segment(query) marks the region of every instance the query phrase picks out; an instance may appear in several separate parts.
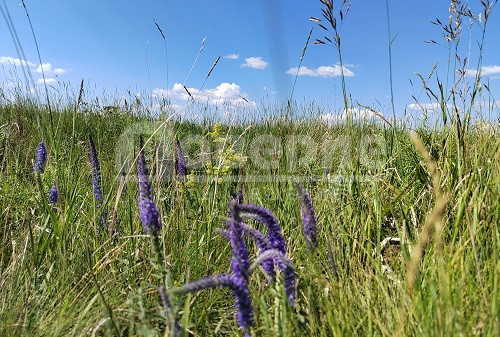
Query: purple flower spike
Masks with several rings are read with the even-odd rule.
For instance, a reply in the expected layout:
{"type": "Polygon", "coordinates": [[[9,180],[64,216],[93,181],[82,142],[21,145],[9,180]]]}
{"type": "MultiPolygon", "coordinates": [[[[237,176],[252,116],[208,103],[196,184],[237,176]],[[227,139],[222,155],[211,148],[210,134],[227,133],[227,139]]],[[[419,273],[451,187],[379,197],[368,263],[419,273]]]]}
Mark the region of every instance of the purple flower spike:
{"type": "Polygon", "coordinates": [[[256,216],[257,220],[266,226],[268,230],[268,234],[270,243],[273,249],[275,249],[284,255],[286,254],[286,245],[278,220],[270,210],[264,207],[252,204],[241,204],[233,202],[235,215],[236,219],[240,218],[240,213],[247,213],[252,214],[256,216]]]}
{"type": "MultiPolygon", "coordinates": [[[[268,230],[268,238],[271,248],[286,256],[286,244],[278,221],[274,214],[268,209],[264,207],[252,204],[239,204],[233,200],[231,203],[231,212],[237,220],[240,219],[240,213],[246,213],[253,214],[257,220],[266,226],[268,230]]],[[[295,285],[296,275],[292,268],[287,268],[280,260],[274,262],[278,265],[279,269],[283,271],[284,275],[285,289],[290,305],[294,306],[295,290],[295,285]]]]}
{"type": "Polygon", "coordinates": [[[243,238],[243,232],[237,221],[233,219],[229,220],[230,236],[230,241],[233,253],[232,268],[234,274],[245,279],[247,282],[249,277],[248,272],[250,266],[248,249],[245,242],[243,238]]]}
{"type": "MultiPolygon", "coordinates": [[[[247,334],[250,328],[254,323],[253,316],[253,312],[251,302],[250,294],[248,288],[248,282],[241,272],[239,265],[235,257],[233,257],[232,260],[233,271],[232,280],[232,284],[231,288],[233,295],[235,298],[235,305],[237,309],[236,321],[243,331],[247,334]]],[[[248,272],[248,269],[245,271],[248,272]]]]}
{"type": "Polygon", "coordinates": [[[147,233],[157,236],[161,228],[161,224],[159,220],[159,214],[153,199],[152,187],[151,184],[143,150],[143,142],[142,135],[139,139],[139,153],[137,166],[138,168],[139,190],[139,197],[140,219],[147,233]]]}
{"type": "Polygon", "coordinates": [[[185,178],[187,171],[185,159],[182,149],[180,145],[179,139],[176,136],[176,161],[178,173],[181,180],[185,178]]]}
{"type": "Polygon", "coordinates": [[[296,289],[296,284],[297,275],[292,267],[288,266],[286,266],[283,270],[284,280],[285,292],[287,296],[288,301],[292,307],[295,307],[296,289]]]}
{"type": "Polygon", "coordinates": [[[58,199],[58,190],[55,183],[54,181],[49,191],[49,202],[50,204],[54,204],[57,203],[58,199]]]}
{"type": "MultiPolygon", "coordinates": [[[[269,241],[260,231],[245,223],[239,223],[245,235],[251,237],[255,242],[259,250],[259,254],[271,249],[273,249],[269,241]]],[[[269,277],[268,281],[270,281],[275,277],[274,263],[272,259],[267,259],[262,262],[262,267],[268,276],[269,277]]]]}
{"type": "Polygon", "coordinates": [[[236,321],[245,334],[245,336],[249,336],[249,331],[253,323],[253,313],[251,305],[251,301],[246,280],[245,279],[234,274],[230,275],[224,274],[204,278],[197,281],[185,284],[172,291],[178,294],[182,294],[189,293],[211,288],[228,288],[232,291],[235,301],[237,310],[236,321]]]}
{"type": "Polygon", "coordinates": [[[44,142],[40,142],[38,145],[37,150],[37,157],[35,162],[34,169],[37,172],[42,173],[44,172],[47,160],[47,151],[46,146],[44,142]]]}
{"type": "Polygon", "coordinates": [[[102,181],[101,176],[100,165],[95,146],[92,136],[89,133],[89,155],[92,168],[92,177],[93,181],[94,193],[96,204],[96,208],[100,208],[103,200],[102,191],[102,181]]]}
{"type": "Polygon", "coordinates": [[[304,232],[305,238],[309,249],[314,249],[317,245],[317,237],[316,239],[317,231],[317,222],[314,209],[311,198],[307,192],[304,187],[297,183],[296,186],[301,204],[301,208],[303,220],[304,232]]]}
{"type": "Polygon", "coordinates": [[[236,211],[235,206],[238,205],[236,200],[232,200],[229,205],[230,213],[230,219],[228,224],[230,233],[230,240],[233,253],[231,264],[233,272],[233,276],[234,286],[231,288],[236,301],[237,315],[236,319],[239,326],[246,332],[248,332],[250,327],[253,326],[253,313],[251,304],[251,300],[248,288],[249,272],[250,264],[249,262],[248,249],[243,238],[243,231],[240,225],[241,223],[241,219],[238,212],[236,211]]]}
{"type": "MultiPolygon", "coordinates": [[[[272,249],[272,248],[268,240],[260,231],[245,223],[239,223],[239,225],[242,229],[244,234],[252,239],[256,244],[259,250],[259,255],[266,251],[272,249]]],[[[274,267],[274,263],[273,259],[265,259],[261,264],[264,270],[269,277],[267,281],[271,282],[275,275],[274,267]]],[[[229,241],[230,239],[230,230],[224,229],[218,229],[215,231],[225,239],[229,241]]]]}

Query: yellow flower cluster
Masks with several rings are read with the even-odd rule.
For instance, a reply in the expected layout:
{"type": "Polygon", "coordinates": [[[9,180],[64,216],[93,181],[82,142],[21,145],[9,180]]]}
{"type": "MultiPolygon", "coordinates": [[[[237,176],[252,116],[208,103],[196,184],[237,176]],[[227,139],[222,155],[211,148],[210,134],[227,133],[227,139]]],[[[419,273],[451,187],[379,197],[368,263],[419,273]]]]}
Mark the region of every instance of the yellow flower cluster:
{"type": "Polygon", "coordinates": [[[216,123],[213,128],[213,131],[207,134],[214,144],[218,144],[219,149],[215,152],[215,156],[212,162],[207,163],[206,168],[206,173],[215,177],[219,183],[222,181],[222,177],[230,174],[232,168],[236,167],[243,163],[248,159],[242,154],[237,152],[235,148],[236,143],[231,143],[231,141],[227,135],[221,134],[221,123],[216,123]]]}

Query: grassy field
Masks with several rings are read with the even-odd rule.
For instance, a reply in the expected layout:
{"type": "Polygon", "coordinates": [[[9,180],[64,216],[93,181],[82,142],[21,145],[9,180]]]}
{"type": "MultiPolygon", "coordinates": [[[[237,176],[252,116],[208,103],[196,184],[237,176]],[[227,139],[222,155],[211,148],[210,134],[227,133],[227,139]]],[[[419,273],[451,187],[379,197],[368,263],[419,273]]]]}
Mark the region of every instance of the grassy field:
{"type": "MultiPolygon", "coordinates": [[[[453,125],[437,129],[422,127],[411,133],[405,128],[392,128],[382,123],[354,123],[349,130],[344,124],[329,126],[314,117],[302,120],[276,116],[266,122],[217,123],[209,120],[199,123],[173,121],[153,124],[151,131],[144,131],[146,160],[152,173],[153,191],[162,226],[159,233],[160,257],[156,254],[153,235],[147,236],[139,217],[135,159],[139,139],[131,139],[135,149],[124,181],[116,164],[117,142],[126,129],[154,120],[125,111],[81,112],[76,105],[53,112],[25,101],[0,105],[0,191],[1,227],[0,334],[6,336],[131,335],[152,336],[168,334],[169,317],[175,316],[185,333],[199,336],[242,334],[234,319],[236,310],[230,290],[214,289],[176,296],[172,290],[189,281],[230,271],[231,246],[217,231],[227,221],[229,200],[241,187],[245,201],[270,208],[280,222],[288,253],[298,277],[295,309],[286,300],[281,272],[270,285],[261,269],[256,269],[248,281],[255,321],[251,334],[268,336],[399,335],[498,335],[500,307],[499,285],[500,161],[498,131],[472,126],[459,135],[453,125]],[[309,250],[304,237],[300,201],[293,183],[300,182],[311,195],[317,218],[318,247],[309,250]],[[191,174],[182,181],[172,170],[174,133],[183,142],[189,135],[200,135],[206,146],[183,148],[191,174]],[[103,201],[100,209],[95,206],[89,150],[88,133],[94,140],[101,165],[103,201]],[[314,141],[316,154],[304,155],[297,145],[297,165],[291,165],[291,147],[284,146],[291,135],[314,141]],[[37,174],[33,169],[38,142],[45,138],[49,159],[44,174],[37,174]],[[258,149],[269,162],[254,164],[256,141],[260,135],[272,135],[284,151],[269,144],[258,149]],[[157,287],[165,283],[172,303],[168,313],[161,300],[157,287]],[[48,192],[55,181],[60,195],[56,204],[49,204],[48,192]],[[102,209],[108,210],[107,229],[98,230],[102,209]],[[368,138],[375,140],[367,153],[358,145],[368,138]],[[380,244],[388,237],[400,239],[388,244],[380,244]],[[326,159],[317,154],[328,145],[326,159]],[[242,146],[232,146],[229,134],[242,146]]],[[[251,262],[258,252],[248,241],[251,262]]],[[[265,233],[266,228],[251,222],[265,233]]]]}
{"type": "MultiPolygon", "coordinates": [[[[330,123],[320,116],[328,112],[315,105],[280,104],[239,112],[243,117],[231,121],[206,106],[193,106],[206,114],[195,122],[165,111],[152,115],[150,101],[104,106],[96,100],[82,98],[84,87],[74,94],[67,86],[49,101],[23,94],[20,86],[0,92],[0,336],[352,336],[500,336],[500,138],[498,102],[494,100],[479,72],[471,83],[454,61],[460,38],[453,23],[469,14],[455,10],[449,27],[442,24],[450,53],[447,84],[437,81],[437,89],[432,89],[435,68],[427,78],[421,76],[423,91],[440,108],[412,125],[374,112],[372,120],[357,119],[342,76],[345,120],[330,123]],[[243,312],[246,296],[250,298],[252,320],[243,312]],[[268,281],[266,263],[275,265],[276,276],[268,281]],[[258,214],[247,211],[255,205],[267,208],[258,214]],[[280,225],[269,225],[274,219],[265,212],[273,212],[280,225]],[[311,244],[311,225],[318,245],[311,244]],[[286,247],[279,250],[280,231],[286,247]],[[43,159],[42,141],[46,149],[46,166],[43,159]]],[[[330,2],[322,1],[335,45],[342,66],[340,35],[330,2]]],[[[490,1],[484,3],[486,14],[493,7],[490,1]]],[[[488,15],[480,22],[484,34],[488,15]]]]}

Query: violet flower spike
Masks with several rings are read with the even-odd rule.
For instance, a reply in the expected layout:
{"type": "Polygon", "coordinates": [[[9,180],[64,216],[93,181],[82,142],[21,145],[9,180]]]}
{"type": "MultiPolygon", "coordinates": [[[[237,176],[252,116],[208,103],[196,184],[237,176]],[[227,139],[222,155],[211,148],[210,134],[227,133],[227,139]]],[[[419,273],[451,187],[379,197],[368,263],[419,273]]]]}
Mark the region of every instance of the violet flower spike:
{"type": "Polygon", "coordinates": [[[248,288],[249,272],[250,267],[248,250],[243,235],[243,231],[240,225],[241,219],[235,208],[238,205],[236,200],[232,200],[229,204],[230,215],[230,219],[228,223],[230,234],[230,241],[233,252],[233,256],[231,262],[233,273],[233,277],[234,285],[232,289],[233,295],[235,298],[235,303],[237,310],[237,314],[236,319],[239,326],[246,332],[253,326],[253,312],[251,304],[251,300],[248,288]]]}
{"type": "Polygon", "coordinates": [[[245,336],[250,336],[249,333],[250,327],[253,326],[253,315],[249,293],[247,284],[245,280],[233,274],[224,274],[203,278],[193,282],[185,284],[172,290],[173,293],[180,294],[190,293],[211,288],[230,288],[234,296],[237,310],[236,321],[245,334],[245,336]]]}
{"type": "MultiPolygon", "coordinates": [[[[236,209],[237,202],[233,199],[229,204],[230,218],[227,224],[229,228],[230,238],[231,247],[233,252],[233,257],[235,257],[237,262],[237,268],[240,268],[243,277],[248,280],[249,275],[247,275],[248,270],[250,266],[248,253],[248,249],[245,242],[243,238],[243,231],[240,225],[241,221],[242,222],[236,209]]],[[[235,268],[233,265],[233,272],[235,268]]]]}
{"type": "MultiPolygon", "coordinates": [[[[243,273],[235,257],[233,255],[232,262],[233,271],[231,288],[234,298],[235,296],[235,305],[237,309],[236,320],[241,329],[245,332],[245,335],[247,335],[250,328],[254,323],[253,310],[252,308],[250,295],[248,287],[248,282],[243,273]]],[[[245,272],[248,273],[248,268],[245,272]]]]}
{"type": "Polygon", "coordinates": [[[315,213],[311,198],[308,193],[303,186],[297,183],[296,186],[301,204],[301,209],[303,220],[304,234],[307,245],[310,249],[314,249],[317,245],[317,222],[315,213]]]}
{"type": "Polygon", "coordinates": [[[46,146],[44,142],[40,142],[38,145],[37,150],[37,155],[34,167],[35,172],[44,173],[45,168],[47,160],[47,151],[46,146]]]}
{"type": "Polygon", "coordinates": [[[264,207],[252,204],[244,204],[234,203],[234,211],[239,219],[239,213],[246,213],[253,214],[258,219],[256,219],[267,227],[269,240],[272,248],[277,250],[284,255],[286,255],[286,245],[278,220],[270,210],[264,207]]]}
{"type": "Polygon", "coordinates": [[[137,165],[139,185],[139,197],[140,219],[147,233],[157,236],[161,229],[161,224],[159,220],[159,214],[153,199],[153,195],[152,188],[147,167],[143,150],[143,142],[142,135],[139,139],[139,152],[137,165]]]}
{"type": "Polygon", "coordinates": [[[92,136],[89,133],[89,155],[92,168],[92,174],[94,193],[96,204],[96,208],[100,208],[103,200],[102,191],[102,181],[101,176],[100,165],[95,146],[92,136]]]}
{"type": "Polygon", "coordinates": [[[58,199],[58,190],[56,185],[54,181],[49,191],[49,202],[50,204],[54,204],[57,203],[58,199]]]}
{"type": "Polygon", "coordinates": [[[285,293],[287,297],[289,304],[293,307],[295,307],[296,289],[296,283],[297,275],[292,267],[289,266],[285,266],[283,270],[284,280],[285,293]]]}
{"type": "MultiPolygon", "coordinates": [[[[256,244],[259,250],[259,255],[267,251],[272,249],[267,239],[261,232],[247,224],[243,223],[240,223],[244,234],[252,239],[256,244]]],[[[260,262],[265,272],[268,276],[268,282],[271,282],[275,275],[274,266],[274,262],[272,258],[270,259],[266,259],[260,262]]],[[[230,230],[220,228],[215,230],[216,233],[220,235],[225,239],[229,241],[230,239],[230,230]]]]}
{"type": "MultiPolygon", "coordinates": [[[[268,230],[268,239],[272,248],[276,250],[280,253],[286,256],[286,244],[278,221],[274,214],[268,209],[264,207],[252,204],[239,204],[232,201],[234,217],[240,218],[240,213],[246,213],[253,214],[257,220],[266,226],[268,230]]],[[[295,281],[297,277],[293,269],[294,268],[288,268],[280,261],[275,259],[275,265],[276,263],[281,271],[282,269],[284,276],[285,289],[289,302],[292,307],[294,306],[295,292],[295,281]]]]}

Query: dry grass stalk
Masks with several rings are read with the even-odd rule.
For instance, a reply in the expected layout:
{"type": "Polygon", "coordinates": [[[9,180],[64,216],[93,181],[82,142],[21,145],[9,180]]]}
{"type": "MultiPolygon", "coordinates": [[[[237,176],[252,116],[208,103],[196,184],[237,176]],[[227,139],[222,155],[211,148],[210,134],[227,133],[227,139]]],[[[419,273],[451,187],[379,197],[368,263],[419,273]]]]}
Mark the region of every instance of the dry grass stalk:
{"type": "Polygon", "coordinates": [[[412,140],[418,151],[423,157],[432,180],[433,191],[435,199],[435,204],[431,213],[427,216],[417,245],[412,250],[411,260],[409,262],[407,268],[407,283],[410,294],[412,294],[419,265],[423,256],[425,248],[430,239],[432,230],[435,226],[437,233],[437,248],[442,251],[440,234],[443,225],[442,220],[442,215],[445,209],[448,199],[448,197],[442,193],[440,186],[440,180],[441,178],[436,164],[433,160],[422,142],[416,133],[412,131],[410,134],[412,140]]]}

